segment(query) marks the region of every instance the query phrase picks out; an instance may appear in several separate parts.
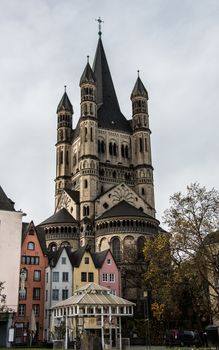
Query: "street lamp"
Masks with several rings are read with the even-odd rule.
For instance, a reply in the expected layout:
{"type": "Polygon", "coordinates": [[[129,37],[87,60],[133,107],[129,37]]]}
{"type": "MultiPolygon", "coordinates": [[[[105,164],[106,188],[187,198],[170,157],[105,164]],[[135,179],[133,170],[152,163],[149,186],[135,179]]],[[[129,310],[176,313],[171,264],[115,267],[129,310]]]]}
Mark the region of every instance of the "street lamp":
{"type": "Polygon", "coordinates": [[[143,294],[143,296],[145,300],[144,306],[145,322],[145,334],[147,341],[145,345],[146,347],[146,349],[150,350],[150,330],[149,317],[149,313],[148,296],[148,291],[144,291],[143,294]]]}

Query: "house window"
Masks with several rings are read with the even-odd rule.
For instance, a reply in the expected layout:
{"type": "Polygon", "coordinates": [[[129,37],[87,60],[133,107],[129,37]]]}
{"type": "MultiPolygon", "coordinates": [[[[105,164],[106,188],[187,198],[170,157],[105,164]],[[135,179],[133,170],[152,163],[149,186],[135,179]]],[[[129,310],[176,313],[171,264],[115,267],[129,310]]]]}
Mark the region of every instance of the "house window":
{"type": "Polygon", "coordinates": [[[88,282],[93,282],[94,280],[94,273],[93,272],[89,272],[88,275],[88,282]]]}
{"type": "Polygon", "coordinates": [[[33,279],[35,281],[40,281],[41,279],[41,271],[39,270],[34,270],[33,279]]]}
{"type": "Polygon", "coordinates": [[[34,242],[28,242],[27,247],[28,250],[34,250],[35,248],[35,246],[34,242]]]}
{"type": "Polygon", "coordinates": [[[89,257],[85,257],[84,262],[85,264],[89,264],[89,257]]]}
{"type": "Polygon", "coordinates": [[[22,264],[33,265],[38,265],[39,263],[39,257],[35,256],[22,256],[21,258],[21,262],[22,264]]]}
{"type": "Polygon", "coordinates": [[[48,271],[46,274],[46,283],[48,283],[48,271]]]}
{"type": "Polygon", "coordinates": [[[107,264],[110,265],[111,265],[111,259],[107,259],[107,264]]]}
{"type": "Polygon", "coordinates": [[[81,282],[87,282],[87,273],[85,272],[81,272],[81,282]]]}
{"type": "Polygon", "coordinates": [[[109,281],[108,280],[108,274],[107,273],[103,273],[102,277],[102,281],[105,282],[109,281]]]}
{"type": "Polygon", "coordinates": [[[20,317],[24,317],[26,313],[26,305],[24,304],[19,304],[18,311],[18,316],[20,317]]]}
{"type": "Polygon", "coordinates": [[[114,273],[110,273],[109,278],[110,283],[111,282],[115,282],[115,274],[114,273]]]}
{"type": "Polygon", "coordinates": [[[52,300],[59,300],[59,290],[57,289],[53,289],[52,292],[52,300]]]}
{"type": "Polygon", "coordinates": [[[20,287],[19,294],[19,300],[26,300],[27,294],[27,289],[26,288],[22,289],[20,287]]]}
{"type": "Polygon", "coordinates": [[[61,263],[64,264],[66,264],[66,257],[62,257],[61,263]]]}
{"type": "Polygon", "coordinates": [[[48,290],[46,290],[45,301],[48,301],[48,290]]]}
{"type": "Polygon", "coordinates": [[[62,275],[62,281],[64,282],[68,282],[68,272],[63,272],[62,275]]]}
{"type": "Polygon", "coordinates": [[[111,293],[112,295],[116,295],[116,290],[113,290],[112,288],[111,293]]]}
{"type": "Polygon", "coordinates": [[[40,300],[40,288],[33,288],[33,299],[36,300],[40,300]]]}
{"type": "Polygon", "coordinates": [[[38,317],[40,313],[40,305],[38,304],[33,304],[33,307],[34,315],[38,317]]]}
{"type": "Polygon", "coordinates": [[[59,272],[53,272],[53,282],[59,282],[59,272]]]}
{"type": "Polygon", "coordinates": [[[68,289],[63,289],[62,292],[62,300],[68,299],[68,289]]]}

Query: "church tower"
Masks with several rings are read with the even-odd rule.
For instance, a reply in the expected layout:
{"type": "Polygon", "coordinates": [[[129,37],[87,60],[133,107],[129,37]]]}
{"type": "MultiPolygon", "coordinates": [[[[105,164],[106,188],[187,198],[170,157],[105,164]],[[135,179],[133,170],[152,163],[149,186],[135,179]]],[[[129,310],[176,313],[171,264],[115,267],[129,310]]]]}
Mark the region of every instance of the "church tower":
{"type": "Polygon", "coordinates": [[[63,189],[70,187],[70,180],[71,170],[70,163],[71,145],[72,123],[73,108],[71,103],[66,92],[66,85],[65,90],[63,95],[58,105],[57,110],[57,132],[56,155],[56,176],[55,183],[56,181],[55,190],[55,207],[57,207],[58,201],[63,189]]]}
{"type": "Polygon", "coordinates": [[[135,169],[135,185],[136,191],[149,205],[155,213],[154,193],[153,182],[153,171],[151,155],[151,147],[150,136],[151,132],[149,128],[148,101],[148,93],[141,80],[139,76],[139,70],[138,75],[135,85],[131,94],[132,108],[132,117],[133,139],[133,152],[132,156],[135,169]]]}
{"type": "Polygon", "coordinates": [[[81,96],[80,133],[80,155],[79,159],[80,179],[80,212],[81,222],[80,241],[81,245],[89,244],[90,246],[94,246],[93,228],[92,230],[95,211],[95,202],[99,189],[99,175],[98,171],[99,167],[97,140],[97,131],[98,127],[97,118],[96,89],[96,80],[93,72],[90,66],[88,56],[88,61],[80,80],[81,96]]]}

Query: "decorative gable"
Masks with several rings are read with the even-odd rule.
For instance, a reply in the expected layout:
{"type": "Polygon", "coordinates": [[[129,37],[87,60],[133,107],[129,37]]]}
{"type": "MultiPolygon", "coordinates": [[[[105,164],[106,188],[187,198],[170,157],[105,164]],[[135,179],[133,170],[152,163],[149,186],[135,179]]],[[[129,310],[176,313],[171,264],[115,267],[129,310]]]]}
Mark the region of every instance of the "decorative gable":
{"type": "Polygon", "coordinates": [[[97,200],[95,204],[96,206],[95,215],[96,213],[96,218],[103,214],[105,211],[110,209],[120,202],[124,200],[130,204],[138,209],[141,208],[141,210],[145,213],[151,216],[151,212],[150,207],[134,190],[124,183],[121,183],[110,190],[104,194],[97,200]]]}

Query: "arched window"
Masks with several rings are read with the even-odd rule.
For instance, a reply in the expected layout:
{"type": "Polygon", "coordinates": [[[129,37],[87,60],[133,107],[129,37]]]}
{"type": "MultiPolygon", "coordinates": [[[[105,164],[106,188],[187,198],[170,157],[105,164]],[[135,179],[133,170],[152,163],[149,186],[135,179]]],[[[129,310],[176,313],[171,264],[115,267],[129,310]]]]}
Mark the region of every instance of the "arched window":
{"type": "Polygon", "coordinates": [[[101,153],[104,153],[105,151],[105,146],[104,141],[101,141],[101,153]]]}
{"type": "Polygon", "coordinates": [[[55,252],[57,249],[57,244],[53,242],[51,244],[50,242],[48,249],[50,250],[48,251],[55,252]]]}
{"type": "Polygon", "coordinates": [[[117,150],[116,143],[114,143],[113,146],[113,153],[116,157],[117,154],[117,150]]]}
{"type": "Polygon", "coordinates": [[[90,131],[90,139],[92,143],[93,141],[93,128],[91,126],[90,131]]]}
{"type": "Polygon", "coordinates": [[[113,151],[113,147],[111,141],[109,144],[109,154],[112,155],[113,151]]]}
{"type": "Polygon", "coordinates": [[[84,136],[84,141],[87,142],[87,127],[85,127],[84,136]]]}
{"type": "Polygon", "coordinates": [[[121,153],[122,157],[125,157],[124,145],[122,145],[121,148],[121,153]]]}
{"type": "Polygon", "coordinates": [[[88,188],[88,182],[86,178],[84,181],[84,188],[88,188]]]}
{"type": "Polygon", "coordinates": [[[147,153],[148,150],[147,139],[145,137],[145,150],[147,153]]]}
{"type": "Polygon", "coordinates": [[[144,259],[144,255],[143,251],[145,242],[145,238],[143,237],[139,237],[137,241],[137,247],[138,259],[144,260],[142,259],[144,259]]]}
{"type": "Polygon", "coordinates": [[[101,143],[99,139],[98,141],[98,153],[102,152],[101,151],[101,143]]]}
{"type": "Polygon", "coordinates": [[[60,164],[63,164],[63,151],[61,151],[60,154],[60,164]]]}
{"type": "Polygon", "coordinates": [[[143,152],[143,147],[142,138],[139,138],[139,151],[142,152],[143,152]]]}
{"type": "Polygon", "coordinates": [[[27,247],[28,250],[34,250],[35,248],[35,243],[33,242],[28,242],[27,247]]]}
{"type": "Polygon", "coordinates": [[[145,191],[143,187],[141,190],[141,194],[144,195],[145,193],[145,191]]]}
{"type": "Polygon", "coordinates": [[[111,246],[112,244],[112,251],[114,258],[116,261],[120,261],[121,257],[120,245],[120,241],[119,238],[115,237],[117,238],[113,238],[112,242],[111,246]]]}
{"type": "Polygon", "coordinates": [[[125,157],[128,158],[129,157],[128,150],[128,146],[126,144],[125,149],[125,157]]]}

